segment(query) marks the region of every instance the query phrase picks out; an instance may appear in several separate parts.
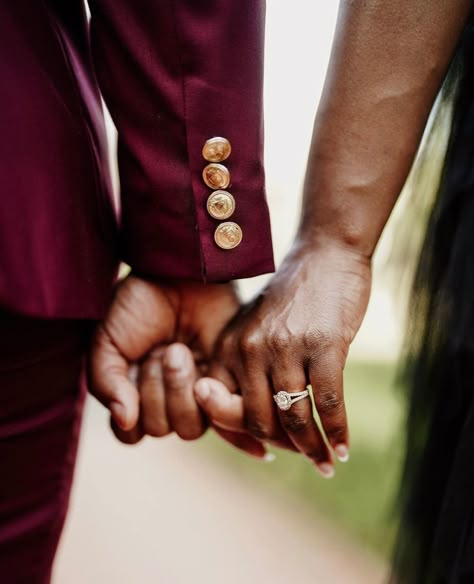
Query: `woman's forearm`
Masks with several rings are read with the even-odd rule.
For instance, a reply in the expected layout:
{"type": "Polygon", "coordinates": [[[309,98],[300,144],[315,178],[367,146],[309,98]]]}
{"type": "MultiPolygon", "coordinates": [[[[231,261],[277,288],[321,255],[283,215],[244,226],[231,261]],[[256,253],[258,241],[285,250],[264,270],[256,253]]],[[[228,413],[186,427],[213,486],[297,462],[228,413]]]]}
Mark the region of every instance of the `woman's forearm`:
{"type": "Polygon", "coordinates": [[[408,174],[432,106],[445,75],[472,4],[472,0],[342,0],[333,48],[322,98],[316,118],[306,177],[303,209],[299,238],[311,244],[328,239],[347,245],[370,257],[408,174]]]}

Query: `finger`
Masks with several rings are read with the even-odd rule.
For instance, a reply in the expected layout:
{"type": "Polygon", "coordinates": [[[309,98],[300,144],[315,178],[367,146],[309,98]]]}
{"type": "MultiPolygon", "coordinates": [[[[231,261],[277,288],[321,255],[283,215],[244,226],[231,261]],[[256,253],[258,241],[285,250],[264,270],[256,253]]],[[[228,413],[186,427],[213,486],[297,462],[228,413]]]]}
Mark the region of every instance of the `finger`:
{"type": "Polygon", "coordinates": [[[206,378],[211,378],[220,381],[230,393],[237,393],[239,389],[236,379],[229,369],[219,360],[218,361],[217,360],[211,362],[206,375],[206,378]]]}
{"type": "MultiPolygon", "coordinates": [[[[224,384],[217,380],[210,378],[203,378],[198,380],[195,386],[195,394],[198,402],[216,431],[219,429],[234,434],[243,433],[250,436],[247,430],[243,399],[240,395],[230,393],[224,384]]],[[[276,446],[294,451],[295,449],[293,445],[282,431],[280,436],[268,441],[276,446]]],[[[256,438],[252,437],[250,442],[261,444],[256,438]]],[[[227,440],[230,442],[237,446],[232,440],[227,440]]]]}
{"type": "Polygon", "coordinates": [[[281,429],[273,400],[273,394],[263,361],[259,354],[244,344],[240,351],[241,358],[240,363],[236,363],[234,373],[237,379],[243,398],[247,429],[253,436],[261,440],[275,440],[282,436],[281,429]]]}
{"type": "Polygon", "coordinates": [[[117,425],[111,417],[111,428],[114,434],[119,441],[125,444],[130,445],[134,445],[141,441],[145,434],[139,422],[133,429],[126,431],[123,430],[119,427],[117,425]]]}
{"type": "Polygon", "coordinates": [[[97,330],[93,341],[89,363],[89,390],[96,398],[110,410],[114,422],[124,431],[130,430],[137,425],[139,416],[139,396],[137,388],[128,378],[129,370],[129,364],[119,351],[101,324],[97,330]]]}
{"type": "Polygon", "coordinates": [[[230,393],[227,388],[221,381],[210,378],[202,378],[197,381],[194,388],[194,392],[198,403],[212,424],[224,430],[236,432],[245,432],[245,420],[243,402],[242,397],[236,394],[230,393]]]}
{"type": "Polygon", "coordinates": [[[343,362],[336,351],[327,351],[322,358],[313,358],[308,367],[309,379],[312,387],[316,407],[323,427],[329,442],[333,448],[339,460],[343,462],[347,461],[349,457],[349,435],[346,410],[343,393],[343,362]]]}
{"type": "Polygon", "coordinates": [[[270,462],[275,460],[275,455],[267,451],[264,445],[259,441],[248,434],[236,432],[230,432],[217,427],[213,427],[214,431],[224,440],[234,447],[244,452],[254,458],[256,458],[265,462],[270,462]]]}
{"type": "Polygon", "coordinates": [[[168,419],[172,429],[184,440],[193,440],[199,438],[207,429],[202,415],[194,396],[193,388],[197,378],[197,373],[191,352],[184,344],[174,343],[167,348],[163,356],[163,378],[166,394],[166,408],[168,419]]]}
{"type": "MultiPolygon", "coordinates": [[[[121,442],[128,445],[134,445],[141,441],[145,434],[141,422],[141,415],[137,422],[136,426],[129,430],[122,430],[115,422],[111,416],[110,425],[116,438],[121,442]]],[[[134,386],[138,385],[139,372],[140,368],[138,364],[133,364],[129,367],[128,374],[128,378],[134,386]]]]}
{"type": "Polygon", "coordinates": [[[246,428],[255,437],[262,440],[275,440],[281,434],[281,430],[277,415],[275,411],[275,405],[272,398],[272,390],[267,377],[263,372],[257,371],[251,372],[241,372],[239,378],[239,382],[242,388],[242,394],[246,418],[246,428]]]}
{"type": "Polygon", "coordinates": [[[143,430],[146,434],[155,437],[163,437],[167,435],[171,432],[171,427],[167,416],[165,390],[163,372],[163,356],[166,349],[162,348],[152,352],[142,364],[140,369],[139,386],[141,405],[141,419],[143,430]]]}
{"type": "MultiPolygon", "coordinates": [[[[288,410],[281,410],[274,401],[282,427],[295,446],[314,463],[322,475],[327,478],[331,478],[334,474],[334,468],[332,458],[329,450],[313,416],[312,403],[310,397],[306,397],[294,403],[288,410]]],[[[275,394],[281,391],[292,393],[304,391],[306,387],[306,376],[303,366],[283,355],[278,358],[278,363],[273,368],[271,375],[273,390],[275,394]]]]}

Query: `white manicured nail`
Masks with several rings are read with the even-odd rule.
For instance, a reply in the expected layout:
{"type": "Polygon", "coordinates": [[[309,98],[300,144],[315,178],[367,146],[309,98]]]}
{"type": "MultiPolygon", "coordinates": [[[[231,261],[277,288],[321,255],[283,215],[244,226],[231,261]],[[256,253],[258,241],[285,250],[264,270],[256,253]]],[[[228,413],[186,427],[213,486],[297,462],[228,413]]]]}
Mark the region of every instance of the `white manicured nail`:
{"type": "Polygon", "coordinates": [[[349,459],[349,452],[348,447],[344,444],[339,444],[334,449],[336,454],[339,461],[344,463],[348,461],[349,459]]]}
{"type": "Polygon", "coordinates": [[[263,462],[268,463],[275,461],[276,457],[276,455],[275,454],[271,452],[267,452],[263,458],[263,462]]]}
{"type": "Polygon", "coordinates": [[[325,478],[329,479],[333,478],[335,474],[335,470],[333,466],[331,464],[327,463],[324,463],[317,465],[317,467],[321,475],[325,478]]]}

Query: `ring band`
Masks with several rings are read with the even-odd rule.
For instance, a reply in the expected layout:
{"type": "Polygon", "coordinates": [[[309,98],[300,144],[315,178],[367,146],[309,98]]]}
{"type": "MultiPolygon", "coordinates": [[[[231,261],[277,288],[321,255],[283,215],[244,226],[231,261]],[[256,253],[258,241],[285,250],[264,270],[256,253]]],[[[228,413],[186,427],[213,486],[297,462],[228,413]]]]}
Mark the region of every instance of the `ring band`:
{"type": "Polygon", "coordinates": [[[283,411],[287,411],[291,408],[293,404],[309,396],[308,388],[304,390],[299,392],[295,392],[289,393],[285,391],[280,391],[275,395],[273,397],[276,404],[279,409],[283,411]]]}

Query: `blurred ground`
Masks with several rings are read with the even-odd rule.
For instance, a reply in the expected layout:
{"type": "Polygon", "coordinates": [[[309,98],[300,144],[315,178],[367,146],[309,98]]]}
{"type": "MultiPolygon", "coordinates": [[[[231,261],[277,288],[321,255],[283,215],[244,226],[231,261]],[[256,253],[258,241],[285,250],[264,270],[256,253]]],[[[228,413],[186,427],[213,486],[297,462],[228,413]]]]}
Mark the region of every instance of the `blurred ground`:
{"type": "Polygon", "coordinates": [[[121,446],[111,434],[103,408],[90,400],[88,406],[72,507],[57,562],[54,584],[267,584],[286,584],[293,582],[302,584],[373,584],[383,582],[384,566],[323,519],[306,513],[296,491],[294,497],[287,491],[286,499],[276,498],[242,476],[230,473],[200,445],[178,443],[175,439],[146,441],[138,447],[121,446]]]}

